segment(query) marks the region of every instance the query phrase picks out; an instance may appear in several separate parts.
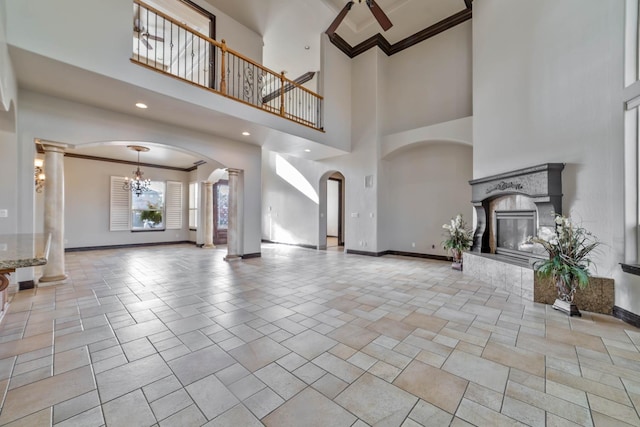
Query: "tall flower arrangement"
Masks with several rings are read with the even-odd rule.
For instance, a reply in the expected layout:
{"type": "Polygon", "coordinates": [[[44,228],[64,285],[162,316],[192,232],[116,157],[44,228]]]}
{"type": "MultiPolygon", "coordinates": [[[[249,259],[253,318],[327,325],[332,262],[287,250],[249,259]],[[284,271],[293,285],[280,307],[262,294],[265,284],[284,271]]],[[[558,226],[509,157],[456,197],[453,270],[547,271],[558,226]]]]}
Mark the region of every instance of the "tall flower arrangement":
{"type": "Polygon", "coordinates": [[[442,243],[443,249],[451,252],[454,262],[461,263],[462,257],[462,251],[470,249],[473,242],[473,236],[474,232],[467,225],[463,218],[462,214],[458,214],[456,217],[451,219],[450,224],[445,224],[441,227],[447,230],[446,238],[442,243]]]}
{"type": "Polygon", "coordinates": [[[536,272],[543,277],[551,277],[555,282],[558,294],[558,299],[564,302],[572,303],[577,287],[583,288],[588,285],[589,277],[589,268],[593,263],[589,256],[600,243],[592,234],[583,227],[573,224],[569,217],[558,215],[555,219],[555,235],[548,240],[533,237],[533,242],[541,244],[549,255],[548,259],[537,261],[534,265],[536,272]]]}

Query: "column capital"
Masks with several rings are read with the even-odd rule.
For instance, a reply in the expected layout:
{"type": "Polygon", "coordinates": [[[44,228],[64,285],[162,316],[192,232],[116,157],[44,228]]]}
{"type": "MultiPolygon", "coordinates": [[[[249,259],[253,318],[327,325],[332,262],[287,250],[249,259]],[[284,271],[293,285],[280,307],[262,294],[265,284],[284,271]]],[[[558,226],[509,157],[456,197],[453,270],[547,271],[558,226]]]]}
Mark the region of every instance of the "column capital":
{"type": "Polygon", "coordinates": [[[202,184],[206,187],[213,186],[213,183],[209,181],[202,181],[202,184]]]}
{"type": "Polygon", "coordinates": [[[241,169],[229,168],[226,169],[229,175],[239,175],[242,171],[241,169]]]}
{"type": "Polygon", "coordinates": [[[64,153],[67,148],[69,148],[68,144],[61,143],[49,141],[39,140],[40,139],[36,140],[36,142],[41,145],[44,151],[47,152],[57,152],[64,153]]]}

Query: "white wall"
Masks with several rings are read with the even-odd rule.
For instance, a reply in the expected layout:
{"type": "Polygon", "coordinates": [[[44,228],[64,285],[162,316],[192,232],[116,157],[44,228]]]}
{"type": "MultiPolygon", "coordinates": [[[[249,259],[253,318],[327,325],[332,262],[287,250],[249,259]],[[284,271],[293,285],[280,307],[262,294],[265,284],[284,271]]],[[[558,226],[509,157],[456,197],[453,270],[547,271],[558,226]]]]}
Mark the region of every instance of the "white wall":
{"type": "Polygon", "coordinates": [[[19,147],[25,154],[17,161],[20,175],[18,182],[27,187],[24,203],[19,202],[20,217],[27,217],[23,232],[32,232],[35,228],[32,217],[34,209],[33,194],[33,160],[35,149],[33,141],[37,138],[75,145],[105,141],[132,141],[156,143],[180,148],[196,154],[217,167],[221,164],[225,166],[243,170],[244,195],[240,202],[244,213],[241,218],[244,227],[243,246],[243,253],[260,253],[260,193],[261,159],[259,147],[162,124],[30,92],[20,92],[19,131],[19,147]]]}
{"type": "Polygon", "coordinates": [[[201,7],[216,16],[216,40],[221,41],[224,39],[228,47],[259,63],[262,63],[262,59],[263,41],[261,36],[247,27],[237,22],[214,6],[204,0],[191,0],[201,7]]]}
{"type": "Polygon", "coordinates": [[[616,278],[616,305],[640,314],[640,287],[628,283],[621,275],[618,263],[624,261],[623,148],[623,111],[622,96],[624,69],[624,2],[591,0],[540,0],[533,2],[502,0],[484,0],[474,5],[473,33],[474,79],[474,178],[548,162],[562,162],[567,164],[563,174],[563,211],[579,221],[603,242],[596,260],[598,275],[616,278]]]}
{"type": "Polygon", "coordinates": [[[183,183],[183,227],[179,230],[151,231],[153,232],[109,231],[110,195],[110,176],[131,176],[132,165],[64,157],[65,184],[65,248],[74,248],[159,242],[184,241],[189,240],[188,223],[188,193],[189,173],[179,171],[147,167],[142,167],[146,177],[155,181],[179,181],[183,183]]]}
{"type": "Polygon", "coordinates": [[[0,107],[1,105],[0,111],[5,112],[10,110],[11,101],[15,102],[17,95],[17,84],[8,51],[6,39],[7,16],[4,2],[0,0],[0,107]]]}
{"type": "Polygon", "coordinates": [[[449,121],[472,115],[472,21],[469,20],[410,48],[390,57],[386,81],[386,103],[390,106],[383,119],[383,134],[389,134],[449,121]]]}
{"type": "MultiPolygon", "coordinates": [[[[391,139],[383,156],[382,149],[389,115],[421,117],[423,97],[414,97],[410,103],[397,103],[395,91],[399,87],[421,86],[437,87],[438,81],[424,82],[419,69],[404,69],[406,63],[432,61],[457,67],[460,62],[467,64],[467,70],[435,73],[432,78],[447,76],[445,86],[452,84],[448,74],[470,76],[470,42],[467,28],[458,52],[452,44],[449,49],[435,49],[439,57],[423,58],[432,50],[421,45],[432,43],[431,39],[409,49],[400,60],[401,65],[394,65],[397,55],[388,57],[377,49],[372,49],[350,61],[332,45],[324,44],[324,58],[330,66],[329,71],[334,73],[339,69],[351,74],[323,75],[321,81],[332,89],[336,98],[327,96],[328,100],[341,98],[350,108],[348,125],[351,133],[351,150],[349,154],[317,162],[294,158],[286,158],[313,187],[321,198],[319,206],[312,202],[277,175],[275,168],[275,153],[263,150],[263,238],[274,241],[317,246],[321,237],[322,194],[327,192],[320,184],[320,177],[334,171],[340,171],[345,177],[345,249],[378,253],[390,250],[434,254],[440,254],[441,225],[460,211],[471,220],[470,188],[468,184],[472,168],[470,147],[438,140],[436,145],[424,147],[425,141],[411,139],[416,155],[415,159],[399,148],[406,142],[396,143],[396,139],[407,140],[401,137],[391,139]],[[373,177],[373,187],[365,188],[365,176],[373,177]],[[442,59],[441,55],[467,58],[462,61],[442,59]],[[452,193],[441,194],[451,183],[456,188],[452,193]],[[346,99],[342,87],[348,79],[350,83],[346,99]],[[395,81],[403,68],[401,82],[395,81]],[[415,248],[410,245],[414,240],[417,244],[415,248]]],[[[471,104],[468,86],[455,104],[460,110],[448,110],[446,116],[469,115],[471,104]]],[[[419,118],[420,130],[436,116],[419,118]]],[[[327,114],[342,115],[342,110],[327,109],[327,114]]],[[[461,134],[450,130],[437,132],[438,135],[461,134]]],[[[438,96],[446,99],[449,93],[444,89],[438,96]]],[[[436,37],[433,42],[439,47],[443,42],[436,37]]],[[[421,131],[420,135],[435,134],[421,131]]]]}
{"type": "Polygon", "coordinates": [[[319,93],[324,96],[323,105],[323,121],[327,139],[331,145],[347,151],[351,151],[352,93],[351,89],[352,83],[352,61],[343,53],[330,43],[328,36],[323,35],[321,41],[321,71],[318,79],[319,93]]]}
{"type": "Polygon", "coordinates": [[[8,53],[6,41],[6,15],[4,3],[0,2],[0,209],[8,209],[8,217],[0,219],[0,234],[14,233],[17,229],[18,219],[17,205],[18,201],[18,189],[15,184],[17,180],[17,164],[16,159],[18,155],[17,137],[15,132],[16,112],[15,105],[17,93],[17,84],[8,53]]]}
{"type": "Polygon", "coordinates": [[[263,149],[262,200],[262,237],[266,240],[282,243],[317,246],[318,204],[305,195],[294,186],[297,182],[292,182],[287,176],[278,171],[278,162],[285,162],[298,171],[312,188],[316,195],[319,194],[319,180],[323,170],[322,164],[288,156],[284,156],[263,149]],[[279,155],[282,160],[277,160],[279,155]]]}
{"type": "Polygon", "coordinates": [[[472,217],[471,190],[468,182],[472,177],[472,148],[465,145],[445,142],[419,145],[397,152],[386,161],[388,178],[390,218],[386,225],[391,231],[391,248],[398,251],[437,255],[447,255],[446,251],[442,250],[441,243],[444,239],[442,225],[449,222],[456,214],[461,213],[470,225],[472,217]]]}

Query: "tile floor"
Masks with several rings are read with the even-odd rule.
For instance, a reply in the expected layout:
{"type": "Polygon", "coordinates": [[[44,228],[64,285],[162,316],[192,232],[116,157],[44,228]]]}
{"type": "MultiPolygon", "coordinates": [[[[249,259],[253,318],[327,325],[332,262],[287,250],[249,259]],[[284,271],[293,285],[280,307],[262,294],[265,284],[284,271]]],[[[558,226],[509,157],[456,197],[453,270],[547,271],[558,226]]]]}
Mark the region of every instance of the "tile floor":
{"type": "Polygon", "coordinates": [[[378,258],[265,244],[262,258],[230,263],[223,262],[224,250],[202,250],[189,245],[71,253],[67,255],[69,285],[17,292],[0,327],[0,389],[2,393],[1,425],[22,426],[355,426],[493,426],[504,425],[561,426],[640,426],[640,331],[613,318],[585,313],[582,318],[569,318],[547,306],[527,302],[451,269],[447,263],[389,256],[378,258]]]}

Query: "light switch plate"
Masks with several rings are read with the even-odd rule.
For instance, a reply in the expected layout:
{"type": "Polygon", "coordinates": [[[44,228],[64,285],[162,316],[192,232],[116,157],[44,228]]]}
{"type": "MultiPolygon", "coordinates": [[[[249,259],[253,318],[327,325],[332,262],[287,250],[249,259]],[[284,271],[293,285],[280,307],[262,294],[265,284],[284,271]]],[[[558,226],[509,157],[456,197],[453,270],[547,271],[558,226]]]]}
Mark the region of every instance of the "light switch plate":
{"type": "Polygon", "coordinates": [[[8,217],[8,210],[6,209],[0,209],[0,218],[4,218],[8,217]]]}

